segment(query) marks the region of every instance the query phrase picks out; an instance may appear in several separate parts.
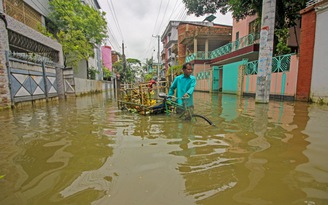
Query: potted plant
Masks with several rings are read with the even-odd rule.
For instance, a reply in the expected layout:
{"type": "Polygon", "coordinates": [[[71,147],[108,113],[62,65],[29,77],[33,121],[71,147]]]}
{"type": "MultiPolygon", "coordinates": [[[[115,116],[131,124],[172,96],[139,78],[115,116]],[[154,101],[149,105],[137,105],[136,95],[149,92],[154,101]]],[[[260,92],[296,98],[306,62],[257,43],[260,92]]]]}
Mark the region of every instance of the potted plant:
{"type": "Polygon", "coordinates": [[[107,67],[103,66],[102,71],[103,69],[103,80],[105,80],[109,81],[110,79],[113,75],[113,74],[107,67]]]}

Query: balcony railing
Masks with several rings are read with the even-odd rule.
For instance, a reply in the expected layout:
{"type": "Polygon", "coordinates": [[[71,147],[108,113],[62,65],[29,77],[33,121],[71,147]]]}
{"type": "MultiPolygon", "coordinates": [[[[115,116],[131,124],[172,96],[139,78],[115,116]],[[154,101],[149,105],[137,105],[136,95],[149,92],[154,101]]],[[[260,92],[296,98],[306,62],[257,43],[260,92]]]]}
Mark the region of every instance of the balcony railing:
{"type": "Polygon", "coordinates": [[[310,0],[306,2],[306,7],[312,6],[313,5],[322,1],[323,0],[310,0]]]}
{"type": "Polygon", "coordinates": [[[259,33],[256,34],[252,33],[237,40],[229,43],[210,52],[207,53],[207,56],[205,51],[199,51],[186,57],[186,62],[189,62],[193,60],[202,60],[213,59],[230,53],[248,46],[255,44],[260,37],[259,33]]]}
{"type": "Polygon", "coordinates": [[[192,54],[186,57],[186,62],[189,62],[195,60],[206,60],[211,59],[210,56],[211,56],[211,52],[198,51],[198,52],[192,54]]]}
{"type": "MultiPolygon", "coordinates": [[[[291,55],[293,54],[288,54],[284,55],[278,56],[272,58],[272,73],[276,73],[289,71],[290,67],[290,63],[291,55]]],[[[245,75],[256,75],[258,71],[258,61],[256,60],[254,61],[248,62],[244,65],[246,66],[245,71],[245,75]]]]}

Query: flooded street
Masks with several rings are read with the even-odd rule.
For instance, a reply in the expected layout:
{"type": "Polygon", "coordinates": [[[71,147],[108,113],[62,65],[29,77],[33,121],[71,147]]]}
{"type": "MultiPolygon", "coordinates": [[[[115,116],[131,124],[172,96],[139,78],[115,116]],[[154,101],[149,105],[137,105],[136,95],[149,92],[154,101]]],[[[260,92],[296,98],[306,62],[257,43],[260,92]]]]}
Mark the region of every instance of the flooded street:
{"type": "Polygon", "coordinates": [[[164,115],[146,116],[118,111],[116,101],[101,94],[72,99],[62,102],[56,102],[0,112],[0,191],[0,204],[8,205],[41,204],[145,205],[190,205],[194,204],[211,205],[223,204],[228,205],[244,204],[255,205],[328,205],[328,106],[298,102],[286,102],[272,101],[268,104],[255,104],[254,98],[240,98],[234,95],[213,95],[206,93],[195,93],[195,113],[204,115],[215,123],[217,127],[190,122],[164,115]]]}

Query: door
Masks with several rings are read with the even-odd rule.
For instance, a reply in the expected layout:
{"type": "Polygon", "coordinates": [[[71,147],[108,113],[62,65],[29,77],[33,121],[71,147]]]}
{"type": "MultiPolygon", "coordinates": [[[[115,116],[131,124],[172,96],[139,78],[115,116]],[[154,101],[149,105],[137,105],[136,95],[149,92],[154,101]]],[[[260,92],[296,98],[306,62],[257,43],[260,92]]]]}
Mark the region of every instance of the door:
{"type": "Polygon", "coordinates": [[[218,92],[219,90],[219,67],[217,66],[213,66],[212,71],[212,92],[218,92]]]}

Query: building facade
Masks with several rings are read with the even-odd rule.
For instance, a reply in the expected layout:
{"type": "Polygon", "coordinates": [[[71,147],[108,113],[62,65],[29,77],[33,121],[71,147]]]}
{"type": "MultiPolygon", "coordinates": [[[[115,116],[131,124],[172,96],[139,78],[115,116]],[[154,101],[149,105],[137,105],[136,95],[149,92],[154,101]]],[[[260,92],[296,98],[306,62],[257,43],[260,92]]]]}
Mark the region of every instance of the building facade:
{"type": "MultiPolygon", "coordinates": [[[[260,25],[257,16],[249,16],[244,19],[239,21],[234,20],[232,28],[230,31],[230,41],[226,42],[222,41],[222,45],[214,45],[214,50],[211,43],[202,47],[194,44],[192,51],[189,46],[183,47],[179,43],[179,47],[183,52],[187,54],[186,61],[192,63],[194,67],[194,74],[197,79],[197,85],[196,90],[210,92],[218,92],[241,95],[246,95],[255,96],[256,91],[257,71],[259,52],[260,25]],[[188,54],[188,49],[192,52],[188,54]]],[[[273,56],[272,71],[272,80],[270,94],[271,97],[283,99],[295,99],[298,68],[298,57],[295,53],[298,49],[299,27],[290,29],[290,36],[287,44],[294,52],[286,55],[278,56],[273,56]]],[[[184,42],[192,42],[183,37],[189,35],[179,31],[179,38],[180,34],[184,42]]],[[[185,30],[189,29],[189,25],[187,29],[187,26],[185,30]]]]}
{"type": "Polygon", "coordinates": [[[162,58],[165,70],[168,70],[169,67],[174,66],[178,64],[177,59],[177,50],[178,34],[178,30],[177,28],[180,22],[181,21],[170,21],[161,37],[161,41],[163,45],[162,58]]]}
{"type": "Polygon", "coordinates": [[[328,51],[328,41],[326,35],[328,31],[328,26],[327,22],[328,16],[328,0],[316,0],[314,1],[309,1],[306,8],[301,11],[302,19],[301,39],[300,56],[297,89],[297,99],[304,101],[312,101],[322,103],[328,103],[328,82],[327,84],[328,71],[327,67],[328,61],[326,54],[328,51]]]}
{"type": "Polygon", "coordinates": [[[1,17],[0,31],[1,33],[0,51],[1,69],[1,88],[6,89],[1,91],[2,95],[2,100],[1,107],[12,105],[17,102],[40,99],[47,99],[53,97],[64,97],[63,72],[62,74],[63,61],[62,46],[56,41],[43,35],[38,31],[38,27],[46,23],[45,17],[48,13],[47,7],[44,6],[42,1],[32,4],[33,2],[18,0],[13,1],[7,0],[2,0],[0,5],[1,17]]]}

